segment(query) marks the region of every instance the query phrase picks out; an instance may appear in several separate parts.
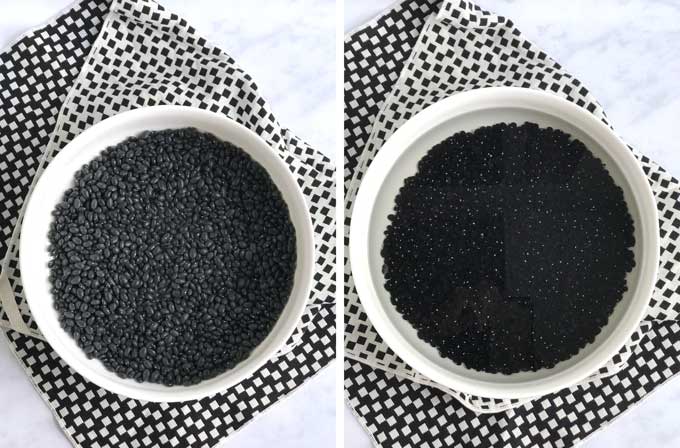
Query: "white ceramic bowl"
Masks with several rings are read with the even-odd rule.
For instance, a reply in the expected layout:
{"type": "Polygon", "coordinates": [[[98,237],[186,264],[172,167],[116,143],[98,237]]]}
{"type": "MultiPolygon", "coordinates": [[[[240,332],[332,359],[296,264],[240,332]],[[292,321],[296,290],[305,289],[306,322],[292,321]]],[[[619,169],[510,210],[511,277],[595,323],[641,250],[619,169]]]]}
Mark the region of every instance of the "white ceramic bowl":
{"type": "Polygon", "coordinates": [[[291,335],[303,313],[309,295],[314,265],[314,247],[312,226],[303,195],[289,169],[272,148],[256,134],[225,116],[195,108],[178,106],[159,106],[138,109],[118,114],[91,127],[77,137],[56,156],[40,178],[30,198],[23,221],[20,246],[20,265],[25,294],[33,316],[45,338],[59,355],[77,372],[100,387],[131,398],[159,402],[171,402],[197,399],[214,394],[242,381],[273,357],[291,335]],[[247,358],[232,369],[218,376],[192,386],[167,386],[121,378],[107,369],[98,360],[88,359],[72,338],[60,327],[49,289],[48,242],[47,234],[52,218],[51,212],[60,200],[65,190],[71,186],[74,174],[106,148],[147,130],[159,130],[183,127],[193,127],[213,134],[240,147],[266,169],[287,203],[297,237],[297,264],[291,296],[278,321],[268,336],[247,358]]]}
{"type": "Polygon", "coordinates": [[[383,146],[364,177],[354,207],[350,232],[350,259],[357,290],[366,313],[382,338],[405,362],[430,379],[458,391],[492,398],[525,398],[550,393],[577,383],[596,371],[618,352],[636,328],[644,314],[652,293],[658,268],[659,242],[656,204],[646,177],[630,150],[608,127],[585,110],[565,100],[544,92],[517,88],[488,88],[461,93],[432,105],[415,116],[398,129],[383,146]],[[522,123],[526,121],[561,129],[582,141],[605,164],[613,179],[622,189],[635,225],[635,268],[627,277],[629,289],[596,339],[574,356],[550,369],[509,375],[484,373],[472,370],[440,356],[435,348],[418,338],[415,330],[397,311],[384,287],[383,262],[380,252],[388,223],[387,215],[393,212],[395,198],[406,177],[416,174],[417,163],[432,146],[459,131],[471,131],[481,126],[502,122],[522,123]]]}

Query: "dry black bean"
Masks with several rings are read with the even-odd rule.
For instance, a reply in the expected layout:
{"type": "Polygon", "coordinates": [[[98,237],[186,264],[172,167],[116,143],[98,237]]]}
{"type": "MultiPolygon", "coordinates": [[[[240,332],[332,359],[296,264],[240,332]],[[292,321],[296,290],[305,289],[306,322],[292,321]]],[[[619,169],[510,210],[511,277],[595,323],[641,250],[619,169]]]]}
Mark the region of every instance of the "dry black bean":
{"type": "Polygon", "coordinates": [[[193,384],[227,371],[245,358],[269,333],[289,299],[296,262],[295,233],[285,202],[265,170],[241,149],[192,128],[145,133],[109,148],[77,172],[73,183],[53,212],[54,219],[49,230],[50,250],[50,275],[55,307],[60,315],[60,324],[89,356],[102,360],[107,368],[123,377],[165,384],[193,384]],[[233,250],[234,243],[248,248],[247,252],[233,250]]]}

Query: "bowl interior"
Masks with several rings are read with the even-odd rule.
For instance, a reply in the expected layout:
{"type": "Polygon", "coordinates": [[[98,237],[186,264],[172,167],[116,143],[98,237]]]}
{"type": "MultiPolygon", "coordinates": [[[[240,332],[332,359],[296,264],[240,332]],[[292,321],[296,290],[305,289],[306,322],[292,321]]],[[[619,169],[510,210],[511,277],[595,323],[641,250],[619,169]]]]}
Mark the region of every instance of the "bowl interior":
{"type": "Polygon", "coordinates": [[[309,214],[302,195],[291,173],[273,149],[254,133],[226,117],[197,109],[177,106],[159,106],[126,112],[101,122],[80,135],[58,154],[42,175],[31,196],[22,227],[20,254],[22,278],[31,311],[41,331],[51,345],[70,366],[87,378],[102,387],[129,397],[151,401],[180,401],[199,398],[213,394],[239,382],[251,374],[275,354],[290,336],[303,312],[309,293],[313,268],[313,236],[309,214]],[[265,168],[286,201],[296,233],[297,245],[297,263],[291,296],[276,324],[268,336],[247,358],[232,369],[218,376],[192,386],[166,386],[147,382],[139,383],[130,379],[123,379],[108,370],[97,359],[88,359],[72,338],[60,327],[49,290],[48,243],[47,233],[52,220],[51,212],[60,200],[65,190],[71,186],[75,172],[106,148],[147,130],[160,130],[183,127],[194,127],[213,134],[240,147],[265,168]]]}
{"type": "MultiPolygon", "coordinates": [[[[649,216],[644,216],[640,207],[640,187],[630,181],[641,173],[631,172],[629,165],[622,164],[600,136],[585,130],[573,119],[563,119],[561,114],[543,110],[535,104],[524,104],[520,101],[490,101],[473,107],[463,107],[457,112],[449,110],[438,115],[430,114],[427,118],[436,122],[421,122],[417,116],[405,136],[394,135],[382,150],[394,151],[388,162],[381,160],[380,180],[371,188],[370,206],[362,201],[361,209],[370,208],[366,232],[367,265],[372,291],[362,294],[359,280],[357,286],[363,303],[371,301],[368,312],[370,319],[380,321],[376,328],[396,352],[412,366],[436,381],[460,391],[498,398],[518,398],[532,395],[540,389],[558,389],[593,372],[620,348],[611,339],[623,340],[621,334],[616,338],[611,337],[618,331],[629,331],[639,322],[641,310],[649,299],[646,285],[639,286],[643,268],[649,270],[648,261],[653,263],[655,247],[647,247],[650,240],[642,237],[650,230],[649,216]],[[485,373],[469,369],[439,355],[437,350],[419,338],[414,328],[407,322],[390,302],[390,294],[384,289],[383,260],[380,254],[388,221],[387,216],[394,212],[395,199],[405,178],[415,174],[418,162],[430,148],[456,132],[473,130],[483,126],[501,122],[522,124],[527,121],[534,122],[541,126],[558,128],[581,140],[604,163],[613,179],[622,189],[635,225],[635,253],[636,267],[627,276],[628,290],[611,315],[608,323],[594,341],[570,359],[561,362],[551,369],[543,369],[536,372],[522,372],[510,375],[485,373]],[[585,371],[584,364],[590,363],[589,370],[585,371]]],[[[656,221],[655,210],[651,220],[656,221]]],[[[644,283],[649,283],[648,274],[644,283]]]]}

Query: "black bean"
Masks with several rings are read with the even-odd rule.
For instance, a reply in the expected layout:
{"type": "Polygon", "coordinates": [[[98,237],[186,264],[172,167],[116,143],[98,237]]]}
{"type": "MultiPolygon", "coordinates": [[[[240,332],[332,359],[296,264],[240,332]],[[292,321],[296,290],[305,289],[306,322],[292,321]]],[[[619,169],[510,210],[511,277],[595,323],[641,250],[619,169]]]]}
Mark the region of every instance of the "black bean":
{"type": "Polygon", "coordinates": [[[603,164],[583,143],[558,130],[527,123],[495,125],[453,135],[435,146],[419,161],[417,173],[406,179],[395,200],[395,211],[390,216],[382,250],[385,285],[397,310],[418,330],[418,336],[436,348],[441,355],[475,370],[506,373],[549,368],[570,357],[595,338],[626,290],[626,275],[636,263],[632,252],[634,227],[621,188],[616,185],[603,164]]]}
{"type": "Polygon", "coordinates": [[[80,346],[122,377],[165,384],[194,384],[228,370],[245,358],[268,334],[281,313],[291,289],[296,260],[295,234],[284,199],[263,168],[239,148],[191,128],[170,131],[148,132],[108,149],[78,172],[73,183],[53,212],[54,218],[49,231],[51,288],[61,324],[80,346]]]}

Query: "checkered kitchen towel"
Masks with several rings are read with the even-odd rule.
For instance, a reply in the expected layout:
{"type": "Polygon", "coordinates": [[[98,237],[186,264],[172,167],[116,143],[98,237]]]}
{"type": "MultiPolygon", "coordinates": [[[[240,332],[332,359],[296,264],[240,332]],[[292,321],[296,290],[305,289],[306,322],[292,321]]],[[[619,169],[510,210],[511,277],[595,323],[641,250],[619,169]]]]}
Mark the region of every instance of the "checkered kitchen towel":
{"type": "MultiPolygon", "coordinates": [[[[345,330],[346,344],[345,387],[349,403],[378,446],[418,447],[454,446],[459,447],[569,447],[609,422],[680,371],[680,276],[680,251],[676,244],[680,227],[680,184],[660,167],[634,151],[648,178],[657,199],[662,243],[659,275],[648,313],[637,332],[622,351],[602,369],[580,385],[547,396],[521,401],[475,397],[445,388],[420,375],[396,356],[379,337],[362,309],[353,284],[349,260],[345,258],[345,330]]],[[[345,83],[345,217],[349,217],[363,175],[387,138],[406,120],[424,108],[457,92],[488,86],[517,86],[546,90],[576,103],[606,122],[604,111],[584,86],[525,38],[510,20],[482,10],[465,0],[404,0],[345,38],[345,83]]],[[[348,235],[350,220],[346,218],[345,230],[348,235]]]]}
{"type": "Polygon", "coordinates": [[[47,25],[24,36],[0,56],[0,257],[2,261],[0,322],[10,346],[69,438],[78,447],[212,447],[316,374],[334,357],[334,168],[329,160],[315,151],[278,123],[249,75],[243,72],[227,54],[203,40],[185,21],[150,0],[84,0],[47,25]],[[288,351],[279,355],[242,383],[212,397],[197,401],[175,404],[138,402],[108,392],[90,383],[70,369],[41,337],[25,302],[18,267],[18,242],[22,210],[33,183],[55,154],[83,130],[108,117],[125,110],[159,104],[190,105],[225,114],[250,128],[270,143],[293,172],[306,197],[314,227],[317,258],[310,303],[288,351]]]}

